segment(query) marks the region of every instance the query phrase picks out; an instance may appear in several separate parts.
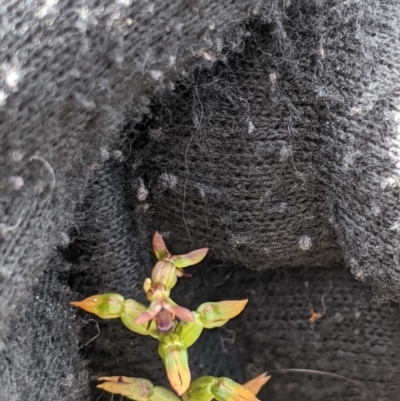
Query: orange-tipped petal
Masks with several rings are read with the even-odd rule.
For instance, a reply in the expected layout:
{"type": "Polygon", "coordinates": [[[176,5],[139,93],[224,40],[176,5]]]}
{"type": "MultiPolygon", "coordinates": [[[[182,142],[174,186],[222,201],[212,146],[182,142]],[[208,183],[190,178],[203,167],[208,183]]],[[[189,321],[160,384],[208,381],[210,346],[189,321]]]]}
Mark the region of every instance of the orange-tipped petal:
{"type": "Polygon", "coordinates": [[[100,381],[105,380],[106,382],[99,385],[97,387],[104,390],[114,394],[119,394],[124,396],[132,400],[137,401],[151,401],[151,398],[153,391],[154,386],[149,380],[136,378],[132,378],[121,376],[116,376],[112,377],[100,377],[98,380],[100,381]]]}
{"type": "Polygon", "coordinates": [[[162,308],[162,303],[158,302],[153,302],[150,306],[147,310],[147,311],[142,313],[136,318],[134,322],[137,324],[142,324],[148,322],[153,319],[162,308]]]}
{"type": "Polygon", "coordinates": [[[194,265],[202,261],[205,257],[209,249],[210,248],[203,248],[191,252],[187,254],[183,255],[176,255],[172,256],[169,260],[178,268],[183,268],[194,265]]]}
{"type": "Polygon", "coordinates": [[[255,378],[249,381],[243,385],[243,386],[256,396],[264,385],[270,380],[271,376],[268,375],[268,372],[264,372],[255,378]]]}
{"type": "Polygon", "coordinates": [[[95,314],[103,319],[111,319],[120,317],[123,307],[125,300],[121,295],[113,293],[107,294],[100,294],[89,297],[81,301],[77,301],[71,302],[72,305],[81,308],[87,312],[95,314]]]}
{"type": "Polygon", "coordinates": [[[154,235],[152,240],[153,250],[158,260],[167,260],[170,255],[170,254],[160,233],[157,231],[154,235]]]}
{"type": "Polygon", "coordinates": [[[211,387],[211,391],[217,401],[259,401],[255,395],[249,390],[245,387],[239,384],[228,378],[219,378],[216,384],[211,387]]]}
{"type": "Polygon", "coordinates": [[[213,302],[208,302],[203,304],[198,307],[197,312],[200,316],[200,319],[203,323],[205,328],[209,329],[222,326],[230,319],[234,318],[242,312],[247,304],[248,300],[229,301],[213,302]]]}

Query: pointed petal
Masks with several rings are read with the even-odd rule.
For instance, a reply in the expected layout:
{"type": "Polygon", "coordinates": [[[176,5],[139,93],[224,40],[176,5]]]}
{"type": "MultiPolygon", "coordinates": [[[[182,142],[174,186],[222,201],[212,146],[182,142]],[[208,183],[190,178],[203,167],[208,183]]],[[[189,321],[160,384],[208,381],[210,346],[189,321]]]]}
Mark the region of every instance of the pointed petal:
{"type": "Polygon", "coordinates": [[[255,378],[249,381],[243,385],[243,386],[256,396],[264,385],[270,380],[271,376],[268,376],[268,372],[264,372],[255,378]]]}
{"type": "Polygon", "coordinates": [[[209,249],[210,248],[203,248],[191,252],[187,254],[183,255],[174,255],[168,259],[178,268],[182,268],[194,265],[198,263],[204,259],[209,249]]]}
{"type": "Polygon", "coordinates": [[[182,347],[173,346],[168,348],[165,352],[163,359],[169,381],[172,387],[177,393],[178,395],[182,395],[190,386],[191,376],[188,364],[188,355],[187,350],[182,347]]]}
{"type": "Polygon", "coordinates": [[[203,322],[205,328],[211,329],[212,328],[219,327],[226,323],[230,319],[234,318],[241,313],[249,300],[245,300],[231,301],[211,302],[205,303],[199,306],[196,313],[199,313],[201,321],[203,322]]]}
{"type": "Polygon", "coordinates": [[[153,250],[158,260],[163,260],[167,259],[170,255],[170,254],[160,233],[157,231],[154,235],[152,240],[153,250]]]}
{"type": "Polygon", "coordinates": [[[135,323],[136,318],[140,316],[144,312],[148,309],[142,304],[134,300],[129,299],[125,301],[123,311],[120,317],[124,325],[130,330],[136,333],[143,335],[149,335],[155,338],[159,336],[157,332],[156,326],[154,321],[150,322],[150,326],[148,329],[148,323],[144,323],[140,324],[135,323]]]}
{"type": "Polygon", "coordinates": [[[215,385],[212,386],[211,390],[215,398],[219,401],[259,401],[255,395],[251,393],[248,389],[241,385],[228,378],[220,378],[215,385]]]}
{"type": "Polygon", "coordinates": [[[114,394],[119,394],[124,396],[132,400],[137,401],[151,401],[151,395],[152,395],[154,386],[149,380],[136,378],[132,378],[121,376],[115,376],[113,377],[101,377],[97,380],[106,380],[106,382],[99,385],[97,387],[104,390],[114,394]]]}
{"type": "Polygon", "coordinates": [[[175,316],[184,321],[190,322],[194,321],[194,316],[192,312],[188,309],[173,303],[172,304],[172,300],[163,307],[175,316]]]}
{"type": "Polygon", "coordinates": [[[100,294],[89,297],[81,301],[77,301],[71,302],[72,305],[81,308],[87,312],[92,313],[98,316],[103,319],[111,319],[120,317],[125,300],[121,295],[113,293],[109,293],[107,294],[100,294]]]}
{"type": "Polygon", "coordinates": [[[153,319],[161,309],[162,307],[162,303],[160,302],[153,302],[147,310],[147,311],[142,313],[136,318],[134,322],[137,324],[142,324],[147,322],[153,319]]]}

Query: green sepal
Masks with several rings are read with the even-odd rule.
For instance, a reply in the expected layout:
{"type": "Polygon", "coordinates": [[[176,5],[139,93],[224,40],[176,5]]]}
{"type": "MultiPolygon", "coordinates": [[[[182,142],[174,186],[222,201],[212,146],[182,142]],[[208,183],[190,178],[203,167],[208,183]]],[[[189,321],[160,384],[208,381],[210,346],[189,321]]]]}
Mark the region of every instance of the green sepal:
{"type": "Polygon", "coordinates": [[[217,382],[217,378],[210,376],[203,376],[193,381],[190,386],[186,393],[182,397],[184,401],[210,401],[215,398],[213,392],[212,394],[211,387],[217,382]]]}
{"type": "Polygon", "coordinates": [[[178,335],[181,341],[187,349],[191,346],[197,341],[201,334],[203,330],[204,326],[202,322],[198,313],[192,312],[194,318],[194,322],[185,322],[183,321],[179,322],[174,332],[174,333],[178,335]]]}

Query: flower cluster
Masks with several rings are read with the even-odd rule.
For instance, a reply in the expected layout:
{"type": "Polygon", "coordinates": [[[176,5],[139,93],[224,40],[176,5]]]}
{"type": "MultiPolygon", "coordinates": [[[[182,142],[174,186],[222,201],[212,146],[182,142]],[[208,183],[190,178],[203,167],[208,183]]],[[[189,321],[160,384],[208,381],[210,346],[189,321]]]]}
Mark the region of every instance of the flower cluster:
{"type": "MultiPolygon", "coordinates": [[[[158,261],[153,268],[151,278],[146,278],[143,287],[150,305],[146,306],[132,299],[126,299],[118,293],[112,293],[95,295],[78,302],[72,302],[72,304],[103,319],[112,319],[119,318],[128,329],[138,334],[151,336],[159,341],[158,352],[164,364],[171,386],[183,401],[210,401],[214,398],[218,401],[257,401],[257,393],[270,377],[263,374],[243,385],[237,383],[228,378],[220,378],[205,376],[192,381],[189,367],[188,348],[196,342],[203,330],[220,327],[241,313],[249,300],[230,300],[218,302],[208,302],[201,305],[194,312],[176,304],[169,296],[179,277],[188,276],[183,270],[187,266],[194,265],[202,261],[208,252],[208,248],[199,249],[184,255],[172,255],[168,250],[161,235],[157,231],[153,237],[153,249],[158,261]]],[[[117,376],[98,378],[103,382],[98,387],[109,392],[122,395],[136,401],[181,401],[174,393],[162,387],[155,386],[149,381],[145,379],[117,376]]]]}

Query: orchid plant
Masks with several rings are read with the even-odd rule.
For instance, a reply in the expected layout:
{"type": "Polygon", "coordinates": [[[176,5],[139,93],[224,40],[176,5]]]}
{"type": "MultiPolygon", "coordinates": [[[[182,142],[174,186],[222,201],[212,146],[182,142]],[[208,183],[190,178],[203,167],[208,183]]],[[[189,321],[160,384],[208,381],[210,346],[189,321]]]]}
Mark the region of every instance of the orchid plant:
{"type": "Polygon", "coordinates": [[[112,293],[93,295],[81,301],[71,302],[75,306],[104,319],[120,319],[128,329],[138,334],[151,336],[158,341],[158,352],[163,362],[171,386],[182,399],[163,387],[154,386],[149,380],[119,376],[98,378],[105,382],[97,387],[109,392],[122,395],[136,401],[210,401],[214,398],[218,401],[257,401],[256,395],[264,384],[269,380],[269,376],[263,374],[243,385],[237,383],[228,378],[218,378],[207,376],[199,378],[192,382],[189,366],[188,348],[196,342],[203,330],[220,327],[241,313],[249,300],[230,300],[218,302],[206,302],[193,311],[178,305],[170,298],[170,294],[179,277],[190,276],[183,269],[201,262],[208,252],[208,248],[199,249],[184,255],[173,255],[169,252],[161,235],[157,231],[152,238],[153,250],[158,261],[153,268],[151,278],[146,278],[143,285],[149,303],[148,307],[132,299],[126,299],[120,294],[112,293]]]}

